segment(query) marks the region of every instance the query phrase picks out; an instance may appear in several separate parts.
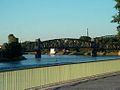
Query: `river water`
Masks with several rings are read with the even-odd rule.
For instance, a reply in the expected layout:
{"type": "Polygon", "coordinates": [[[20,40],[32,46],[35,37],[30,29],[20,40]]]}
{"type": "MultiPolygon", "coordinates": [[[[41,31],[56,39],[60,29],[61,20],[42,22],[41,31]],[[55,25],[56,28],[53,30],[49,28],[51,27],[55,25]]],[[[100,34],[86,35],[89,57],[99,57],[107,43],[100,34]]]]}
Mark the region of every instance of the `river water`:
{"type": "Polygon", "coordinates": [[[26,60],[19,61],[9,62],[0,63],[0,71],[14,70],[19,69],[31,68],[36,67],[52,66],[59,65],[69,64],[80,63],[86,62],[95,61],[107,60],[116,59],[120,58],[120,56],[100,56],[94,57],[88,56],[84,56],[68,55],[42,55],[42,58],[40,59],[35,59],[35,56],[33,55],[23,55],[28,59],[26,60]]]}

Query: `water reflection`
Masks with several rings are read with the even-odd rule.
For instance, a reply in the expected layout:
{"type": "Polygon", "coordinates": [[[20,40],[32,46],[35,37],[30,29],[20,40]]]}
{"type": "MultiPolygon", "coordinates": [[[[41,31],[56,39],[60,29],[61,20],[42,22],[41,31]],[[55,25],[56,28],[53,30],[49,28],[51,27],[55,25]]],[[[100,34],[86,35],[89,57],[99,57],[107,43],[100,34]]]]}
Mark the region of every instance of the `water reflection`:
{"type": "Polygon", "coordinates": [[[36,63],[41,61],[41,58],[35,58],[35,61],[36,63]]]}

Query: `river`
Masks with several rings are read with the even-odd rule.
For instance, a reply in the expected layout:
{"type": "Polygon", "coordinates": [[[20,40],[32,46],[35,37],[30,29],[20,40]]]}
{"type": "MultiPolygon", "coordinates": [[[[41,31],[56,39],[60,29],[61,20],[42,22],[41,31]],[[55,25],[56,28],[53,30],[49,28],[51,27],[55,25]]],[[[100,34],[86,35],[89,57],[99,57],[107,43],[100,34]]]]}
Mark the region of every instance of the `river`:
{"type": "Polygon", "coordinates": [[[31,68],[36,67],[43,67],[50,66],[61,65],[68,64],[81,63],[95,61],[107,60],[116,59],[120,58],[120,56],[99,56],[95,57],[87,56],[81,56],[77,55],[79,56],[73,55],[42,55],[42,58],[40,59],[35,59],[35,56],[33,55],[23,55],[28,59],[26,60],[19,61],[9,62],[0,63],[0,71],[14,70],[19,69],[31,68]]]}

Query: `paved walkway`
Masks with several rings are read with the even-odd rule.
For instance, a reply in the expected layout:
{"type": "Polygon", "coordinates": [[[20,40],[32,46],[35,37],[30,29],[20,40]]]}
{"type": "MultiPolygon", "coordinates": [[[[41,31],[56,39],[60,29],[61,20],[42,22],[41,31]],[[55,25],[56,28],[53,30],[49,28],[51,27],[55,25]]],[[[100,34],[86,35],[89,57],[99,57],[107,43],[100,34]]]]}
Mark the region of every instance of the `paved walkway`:
{"type": "Polygon", "coordinates": [[[120,75],[114,75],[116,76],[112,76],[104,78],[93,80],[88,81],[86,82],[80,83],[76,83],[72,85],[68,85],[64,86],[51,89],[49,90],[120,90],[120,75]]]}

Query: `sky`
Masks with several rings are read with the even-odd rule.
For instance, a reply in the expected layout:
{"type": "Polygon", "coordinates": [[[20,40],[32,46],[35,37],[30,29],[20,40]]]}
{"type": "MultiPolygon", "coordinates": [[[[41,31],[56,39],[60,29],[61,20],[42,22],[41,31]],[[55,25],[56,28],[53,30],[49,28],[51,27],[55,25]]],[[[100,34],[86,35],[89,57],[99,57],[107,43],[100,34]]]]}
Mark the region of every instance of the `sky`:
{"type": "Polygon", "coordinates": [[[116,28],[117,24],[111,23],[112,18],[117,12],[114,8],[115,3],[114,0],[0,0],[0,44],[7,42],[7,37],[9,34],[13,34],[17,37],[18,37],[21,42],[28,41],[33,41],[38,38],[42,39],[41,40],[41,41],[53,39],[66,38],[78,38],[81,36],[86,35],[86,31],[88,27],[90,37],[95,37],[107,35],[112,35],[117,33],[116,28]]]}

